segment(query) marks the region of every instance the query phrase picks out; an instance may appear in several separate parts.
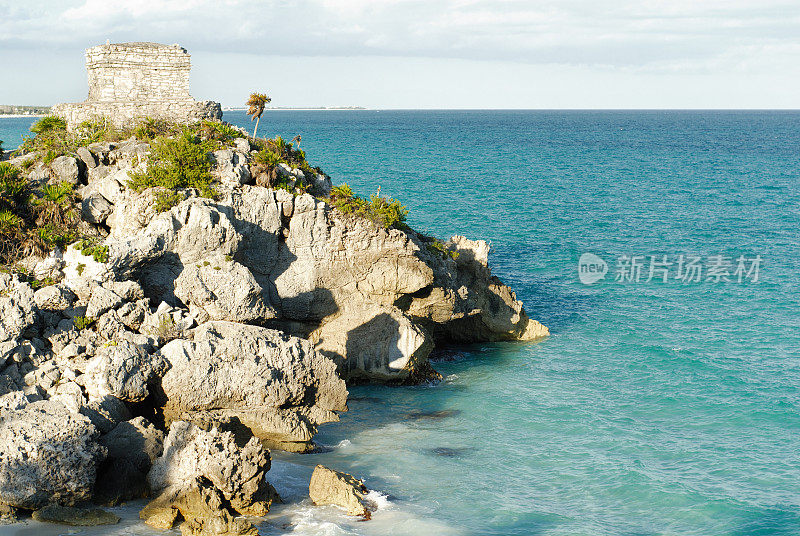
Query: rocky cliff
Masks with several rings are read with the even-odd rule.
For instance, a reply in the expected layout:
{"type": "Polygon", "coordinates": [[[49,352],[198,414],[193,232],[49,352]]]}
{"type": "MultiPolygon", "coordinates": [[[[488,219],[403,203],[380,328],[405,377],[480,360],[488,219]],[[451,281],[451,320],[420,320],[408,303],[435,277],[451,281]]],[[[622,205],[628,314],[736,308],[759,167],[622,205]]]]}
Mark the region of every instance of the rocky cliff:
{"type": "MultiPolygon", "coordinates": [[[[151,144],[134,138],[116,143],[95,143],[45,164],[31,154],[14,160],[33,189],[48,184],[73,184],[80,196],[80,230],[97,238],[26,258],[18,264],[27,275],[0,273],[0,503],[30,511],[53,501],[67,506],[92,498],[108,503],[149,494],[155,468],[168,474],[171,457],[160,459],[163,431],[170,429],[170,445],[187,443],[181,433],[224,435],[226,441],[255,435],[263,446],[298,451],[310,450],[318,424],[334,421],[347,409],[346,381],[408,382],[437,378],[427,358],[434,346],[455,342],[535,339],[547,335],[547,328],[528,317],[512,291],[490,273],[486,242],[457,237],[442,243],[402,226],[384,226],[361,214],[347,213],[330,200],[331,181],[320,172],[282,164],[273,166],[266,181],[252,143],[242,134],[227,147],[210,153],[215,194],[204,198],[196,188],[176,188],[165,203],[162,188],[131,188],[136,176],[148,169],[151,144]],[[52,458],[80,460],[63,468],[52,458]],[[131,454],[118,446],[132,440],[131,454]]],[[[198,469],[180,485],[160,476],[161,502],[152,511],[153,523],[173,523],[171,515],[195,501],[231,501],[223,485],[198,469]]],[[[263,478],[265,455],[252,445],[253,474],[263,478]]],[[[249,487],[247,505],[269,491],[249,487]]],[[[206,513],[194,524],[201,528],[208,520],[206,513]]],[[[245,511],[229,504],[231,516],[245,511]]]]}

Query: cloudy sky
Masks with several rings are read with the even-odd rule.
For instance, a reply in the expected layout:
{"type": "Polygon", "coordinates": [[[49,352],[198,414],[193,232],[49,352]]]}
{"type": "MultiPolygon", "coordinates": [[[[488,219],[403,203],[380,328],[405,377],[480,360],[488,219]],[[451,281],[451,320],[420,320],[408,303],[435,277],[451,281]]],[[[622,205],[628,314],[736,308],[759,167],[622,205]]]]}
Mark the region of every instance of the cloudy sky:
{"type": "Polygon", "coordinates": [[[0,0],[0,104],[43,104],[84,99],[86,89],[83,49],[103,42],[150,41],[181,44],[192,52],[192,92],[197,99],[215,99],[226,105],[241,105],[250,91],[266,91],[278,106],[360,105],[375,108],[800,108],[800,3],[796,0],[293,0],[0,0]]]}

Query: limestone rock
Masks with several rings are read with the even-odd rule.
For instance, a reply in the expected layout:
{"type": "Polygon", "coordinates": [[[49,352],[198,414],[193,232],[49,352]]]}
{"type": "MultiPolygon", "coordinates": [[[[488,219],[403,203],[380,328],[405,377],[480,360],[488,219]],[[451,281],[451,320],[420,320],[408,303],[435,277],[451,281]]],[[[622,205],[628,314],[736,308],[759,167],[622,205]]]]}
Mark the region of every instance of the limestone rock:
{"type": "Polygon", "coordinates": [[[245,153],[237,150],[225,149],[214,151],[213,155],[217,166],[215,172],[223,186],[230,188],[236,187],[250,183],[252,179],[248,163],[248,158],[245,153]]]}
{"type": "Polygon", "coordinates": [[[193,341],[180,339],[169,342],[159,351],[170,368],[162,378],[161,387],[166,398],[164,413],[168,419],[194,419],[193,415],[210,413],[237,417],[262,439],[301,442],[309,442],[319,423],[337,420],[334,411],[345,411],[347,392],[344,382],[337,377],[334,363],[314,350],[309,342],[272,329],[214,320],[196,328],[193,341]]]}
{"type": "Polygon", "coordinates": [[[63,283],[82,300],[88,300],[92,290],[97,284],[113,279],[113,274],[108,264],[96,261],[92,256],[84,255],[74,246],[71,245],[64,250],[63,258],[66,264],[64,268],[64,278],[63,283]]]}
{"type": "Polygon", "coordinates": [[[207,480],[213,487],[220,491],[233,510],[244,515],[263,516],[268,512],[272,501],[269,485],[264,477],[270,466],[270,454],[256,438],[252,437],[242,446],[238,445],[233,433],[213,428],[207,432],[188,422],[178,421],[171,424],[169,433],[164,443],[163,456],[156,460],[148,476],[150,487],[155,492],[168,488],[187,489],[198,477],[207,480]]]}
{"type": "Polygon", "coordinates": [[[0,273],[0,342],[13,341],[22,336],[24,332],[34,326],[37,316],[37,310],[33,291],[27,283],[23,283],[15,276],[8,274],[0,273]]]}
{"type": "Polygon", "coordinates": [[[337,363],[340,376],[347,380],[356,379],[399,381],[406,379],[414,372],[423,368],[433,347],[431,338],[399,310],[394,307],[366,303],[358,308],[350,307],[333,319],[323,323],[321,327],[309,336],[317,351],[331,358],[337,363]]]}
{"type": "Polygon", "coordinates": [[[108,200],[98,193],[93,193],[88,196],[83,198],[81,206],[81,214],[83,219],[93,224],[103,224],[106,220],[113,210],[113,205],[108,200]]]}
{"type": "Polygon", "coordinates": [[[65,287],[61,285],[50,285],[38,289],[34,294],[34,300],[36,304],[40,309],[55,310],[60,311],[69,307],[75,302],[76,298],[75,294],[65,287]]]}
{"type": "Polygon", "coordinates": [[[24,509],[38,509],[52,502],[68,506],[90,499],[95,482],[97,465],[105,456],[107,450],[96,442],[97,432],[87,417],[69,411],[63,405],[50,401],[33,402],[23,409],[0,412],[0,502],[24,509]]]}
{"type": "Polygon", "coordinates": [[[101,438],[100,443],[107,448],[109,458],[127,458],[133,461],[134,465],[145,473],[149,471],[152,464],[163,453],[163,433],[141,416],[131,420],[119,423],[115,428],[101,438]]]}
{"type": "Polygon", "coordinates": [[[222,493],[205,479],[199,478],[186,487],[174,487],[166,489],[140,511],[140,518],[151,527],[164,530],[172,528],[179,515],[184,519],[180,526],[181,533],[186,536],[257,536],[258,530],[248,521],[236,518],[234,513],[227,507],[222,493]]]}
{"type": "Polygon", "coordinates": [[[125,340],[117,342],[111,342],[99,348],[88,364],[86,370],[86,390],[92,398],[100,398],[107,395],[111,395],[128,402],[139,402],[144,400],[149,393],[149,385],[163,373],[164,367],[164,362],[158,355],[150,356],[142,346],[125,340]]]}
{"type": "Polygon", "coordinates": [[[114,292],[102,286],[98,285],[93,287],[87,307],[86,314],[87,318],[97,319],[102,315],[109,310],[118,308],[124,302],[123,298],[114,292]]]}
{"type": "Polygon", "coordinates": [[[55,158],[50,165],[53,175],[53,179],[59,183],[67,183],[73,185],[77,185],[80,180],[80,168],[77,161],[74,157],[66,156],[60,156],[55,158]]]}
{"type": "Polygon", "coordinates": [[[121,422],[129,420],[131,417],[129,410],[121,400],[111,395],[107,395],[97,399],[92,400],[85,404],[80,408],[80,413],[88,417],[94,426],[102,433],[108,433],[121,422]]]}
{"type": "Polygon", "coordinates": [[[108,449],[108,459],[100,466],[94,494],[94,500],[103,504],[114,505],[126,500],[144,497],[149,494],[149,487],[147,483],[147,474],[153,462],[163,453],[163,433],[141,416],[132,420],[118,424],[113,430],[101,438],[100,443],[108,449]]]}
{"type": "MultiPolygon", "coordinates": [[[[331,346],[319,346],[337,359],[347,377],[386,381],[421,377],[429,369],[427,355],[433,342],[469,342],[503,340],[530,340],[547,335],[546,327],[530,319],[512,291],[492,274],[488,266],[489,245],[457,236],[443,246],[431,244],[431,239],[409,230],[384,229],[364,218],[344,214],[308,194],[295,196],[285,191],[243,185],[233,188],[223,187],[217,200],[190,198],[163,214],[148,215],[148,192],[138,195],[125,191],[110,220],[109,263],[117,278],[140,280],[149,298],[187,307],[198,321],[227,320],[260,324],[269,321],[295,335],[329,341],[331,346]],[[366,339],[348,344],[342,331],[362,327],[366,339]],[[372,307],[388,308],[377,314],[372,307]]],[[[276,172],[296,179],[299,175],[287,166],[279,166],[276,172]]],[[[217,155],[218,161],[232,161],[235,151],[224,150],[217,155]]]]}
{"type": "Polygon", "coordinates": [[[201,309],[203,317],[212,320],[226,320],[245,323],[276,317],[276,313],[264,298],[265,292],[249,270],[231,258],[219,257],[210,257],[201,263],[187,265],[174,282],[174,295],[193,310],[201,309]]]}
{"type": "Polygon", "coordinates": [[[83,508],[59,506],[52,504],[33,512],[32,516],[34,520],[42,522],[58,523],[59,524],[77,526],[91,526],[115,524],[119,522],[120,518],[114,514],[98,508],[83,508]]]}
{"type": "Polygon", "coordinates": [[[97,158],[88,148],[84,147],[79,147],[75,152],[87,168],[93,168],[97,167],[98,163],[97,158]]]}
{"type": "Polygon", "coordinates": [[[321,465],[317,465],[314,470],[309,485],[309,495],[314,505],[336,505],[347,510],[348,515],[370,517],[370,505],[364,500],[368,491],[362,480],[357,480],[351,475],[329,469],[321,465]]]}

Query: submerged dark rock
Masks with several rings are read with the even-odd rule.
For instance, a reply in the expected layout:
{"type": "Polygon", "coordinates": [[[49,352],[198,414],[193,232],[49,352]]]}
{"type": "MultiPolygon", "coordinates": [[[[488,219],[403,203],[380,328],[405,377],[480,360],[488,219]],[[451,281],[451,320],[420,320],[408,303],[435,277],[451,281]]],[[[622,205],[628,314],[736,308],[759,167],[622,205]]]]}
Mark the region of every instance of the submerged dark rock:
{"type": "Polygon", "coordinates": [[[119,522],[120,518],[114,514],[98,508],[87,508],[67,507],[55,505],[49,505],[32,513],[33,520],[45,522],[77,526],[91,526],[115,524],[119,522]]]}

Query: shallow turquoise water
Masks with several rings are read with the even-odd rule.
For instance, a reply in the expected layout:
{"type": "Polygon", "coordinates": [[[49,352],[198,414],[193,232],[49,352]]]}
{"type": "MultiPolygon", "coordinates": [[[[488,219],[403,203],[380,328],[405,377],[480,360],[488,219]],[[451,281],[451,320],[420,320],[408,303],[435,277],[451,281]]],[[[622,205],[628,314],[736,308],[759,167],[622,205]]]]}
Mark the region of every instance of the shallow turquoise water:
{"type": "MultiPolygon", "coordinates": [[[[448,380],[434,387],[358,387],[341,423],[324,427],[318,439],[333,449],[328,453],[284,458],[307,466],[322,462],[367,478],[368,484],[387,493],[393,508],[409,514],[356,524],[294,525],[297,533],[440,534],[446,525],[459,534],[598,534],[753,535],[800,534],[800,282],[800,112],[514,112],[327,111],[265,113],[259,128],[263,134],[303,135],[302,148],[338,182],[348,181],[358,193],[370,194],[377,188],[406,202],[411,225],[444,238],[456,233],[493,242],[493,271],[514,288],[530,314],[550,327],[553,336],[538,344],[485,344],[456,349],[455,360],[435,364],[448,380]],[[578,282],[577,259],[585,252],[596,253],[613,267],[619,255],[763,256],[758,283],[614,282],[612,276],[590,287],[578,282]]],[[[251,128],[250,120],[240,113],[227,113],[225,119],[251,128]]]]}

